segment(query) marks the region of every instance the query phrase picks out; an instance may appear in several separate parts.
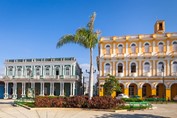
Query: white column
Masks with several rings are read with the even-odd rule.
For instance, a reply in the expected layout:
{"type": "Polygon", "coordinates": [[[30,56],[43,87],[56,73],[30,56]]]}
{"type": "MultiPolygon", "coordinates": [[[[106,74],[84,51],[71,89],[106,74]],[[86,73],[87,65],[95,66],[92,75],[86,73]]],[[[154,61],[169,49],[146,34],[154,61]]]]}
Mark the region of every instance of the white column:
{"type": "Polygon", "coordinates": [[[53,75],[52,74],[52,71],[53,67],[51,65],[50,67],[50,75],[49,76],[53,75]]]}
{"type": "Polygon", "coordinates": [[[115,48],[115,42],[113,45],[113,55],[117,54],[116,53],[115,48]]]}
{"type": "Polygon", "coordinates": [[[5,88],[4,99],[8,99],[8,82],[5,82],[5,88]]]}
{"type": "Polygon", "coordinates": [[[74,97],[75,95],[75,82],[73,82],[73,93],[72,91],[74,97]]]}
{"type": "Polygon", "coordinates": [[[24,97],[24,85],[25,84],[21,83],[22,85],[22,92],[21,96],[24,97]]]}
{"type": "Polygon", "coordinates": [[[76,64],[74,64],[73,67],[73,74],[75,77],[75,73],[76,69],[75,71],[76,67],[76,64]]]}
{"type": "Polygon", "coordinates": [[[70,96],[74,96],[73,95],[72,91],[73,87],[72,83],[70,81],[70,96]]]}
{"type": "Polygon", "coordinates": [[[139,42],[139,52],[141,55],[142,51],[142,44],[143,43],[139,42]]]}
{"type": "Polygon", "coordinates": [[[32,91],[33,89],[34,95],[33,95],[35,98],[35,82],[32,82],[31,85],[32,91]]]}
{"type": "Polygon", "coordinates": [[[60,96],[64,96],[64,82],[61,82],[60,85],[60,96]]]}
{"type": "Polygon", "coordinates": [[[34,89],[35,89],[35,82],[32,82],[31,84],[31,88],[34,89]]]}
{"type": "Polygon", "coordinates": [[[170,51],[170,44],[168,40],[167,41],[167,53],[171,52],[170,51]]]}
{"type": "Polygon", "coordinates": [[[52,82],[50,82],[50,96],[54,96],[54,83],[52,82]]]}
{"type": "Polygon", "coordinates": [[[51,83],[53,84],[52,93],[54,96],[54,86],[55,88],[54,83],[51,83]]]}
{"type": "Polygon", "coordinates": [[[143,71],[141,64],[141,62],[143,61],[139,60],[139,66],[138,71],[139,69],[139,74],[137,75],[141,76],[142,74],[142,69],[143,71]]]}
{"type": "Polygon", "coordinates": [[[99,48],[100,52],[100,56],[101,58],[103,54],[102,53],[102,44],[100,44],[100,50],[99,48]]]}
{"type": "Polygon", "coordinates": [[[23,69],[22,74],[23,78],[25,75],[25,66],[22,66],[22,71],[23,69]]]}
{"type": "Polygon", "coordinates": [[[70,76],[72,76],[72,65],[70,65],[70,76]]]}
{"type": "Polygon", "coordinates": [[[168,72],[167,70],[167,76],[170,76],[171,71],[169,70],[171,70],[170,65],[170,60],[168,58],[167,63],[167,68],[168,72]]]}
{"type": "Polygon", "coordinates": [[[113,62],[112,75],[115,76],[116,76],[116,71],[115,66],[115,62],[113,60],[113,62]]]}
{"type": "Polygon", "coordinates": [[[99,66],[99,73],[101,77],[102,75],[102,61],[100,59],[99,66]]]}
{"type": "Polygon", "coordinates": [[[55,67],[53,65],[52,70],[53,68],[52,74],[54,78],[55,76],[55,67]]]}
{"type": "Polygon", "coordinates": [[[155,60],[153,60],[153,66],[152,70],[153,72],[153,76],[157,75],[156,74],[156,70],[155,66],[156,68],[155,60]]]}
{"type": "Polygon", "coordinates": [[[153,53],[156,53],[156,50],[155,41],[153,41],[153,53]]]}
{"type": "Polygon", "coordinates": [[[52,83],[50,81],[50,96],[52,96],[52,83]]]}
{"type": "Polygon", "coordinates": [[[128,43],[126,43],[126,55],[128,55],[128,43]]]}
{"type": "Polygon", "coordinates": [[[62,75],[64,75],[64,71],[65,71],[64,65],[62,65],[62,75]]]}
{"type": "Polygon", "coordinates": [[[44,88],[45,90],[44,85],[45,83],[42,83],[42,96],[44,96],[44,88]]]}
{"type": "Polygon", "coordinates": [[[16,68],[16,66],[13,66],[13,76],[15,76],[16,68]]]}
{"type": "Polygon", "coordinates": [[[126,59],[126,76],[128,76],[128,61],[126,59]]]}
{"type": "Polygon", "coordinates": [[[26,83],[22,83],[22,97],[26,97],[26,83]]]}
{"type": "Polygon", "coordinates": [[[44,96],[44,83],[43,82],[39,83],[41,84],[40,87],[40,96],[44,96]]]}
{"type": "Polygon", "coordinates": [[[13,84],[13,98],[11,99],[16,99],[17,97],[17,83],[15,81],[13,84]]]}

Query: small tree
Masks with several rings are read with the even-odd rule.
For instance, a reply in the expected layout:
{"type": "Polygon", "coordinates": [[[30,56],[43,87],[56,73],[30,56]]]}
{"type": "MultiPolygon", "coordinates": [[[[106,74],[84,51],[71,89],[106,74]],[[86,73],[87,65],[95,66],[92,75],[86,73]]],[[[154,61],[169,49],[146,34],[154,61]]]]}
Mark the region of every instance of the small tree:
{"type": "Polygon", "coordinates": [[[116,76],[113,76],[109,74],[107,80],[106,78],[105,82],[103,86],[104,90],[104,95],[106,95],[111,96],[111,95],[114,91],[119,92],[121,92],[122,91],[120,85],[118,81],[115,77],[116,76]]]}

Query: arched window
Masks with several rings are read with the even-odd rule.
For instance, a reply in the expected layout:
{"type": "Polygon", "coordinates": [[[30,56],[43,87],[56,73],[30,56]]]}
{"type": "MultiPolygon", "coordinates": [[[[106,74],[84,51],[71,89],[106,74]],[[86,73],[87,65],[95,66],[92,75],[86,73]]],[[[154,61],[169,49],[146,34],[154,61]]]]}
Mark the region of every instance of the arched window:
{"type": "Polygon", "coordinates": [[[105,66],[105,68],[106,74],[110,74],[110,64],[108,62],[105,66]]]}
{"type": "Polygon", "coordinates": [[[59,67],[56,67],[55,71],[55,75],[58,76],[59,74],[59,67]]]}
{"type": "Polygon", "coordinates": [[[27,76],[31,76],[32,72],[31,74],[31,69],[29,68],[27,68],[27,76]]]}
{"type": "Polygon", "coordinates": [[[70,75],[70,68],[67,66],[65,69],[65,75],[70,75]]]}
{"type": "Polygon", "coordinates": [[[177,51],[177,41],[174,41],[173,44],[173,51],[177,51]]]}
{"type": "Polygon", "coordinates": [[[110,55],[110,46],[108,44],[106,47],[106,54],[109,55],[110,55]]]}
{"type": "Polygon", "coordinates": [[[164,72],[164,63],[163,62],[159,62],[158,65],[158,72],[164,72]]]}
{"type": "Polygon", "coordinates": [[[132,53],[136,53],[136,45],[134,43],[131,45],[131,49],[132,53]]]}
{"type": "Polygon", "coordinates": [[[144,65],[144,71],[145,73],[150,72],[150,66],[149,62],[145,62],[144,65]]]}
{"type": "Polygon", "coordinates": [[[162,42],[160,42],[158,46],[159,50],[159,52],[163,52],[164,50],[164,46],[162,42]]]}
{"type": "Polygon", "coordinates": [[[8,75],[11,76],[13,75],[13,67],[9,67],[8,75]]]}
{"type": "Polygon", "coordinates": [[[122,54],[123,52],[123,45],[121,44],[119,45],[118,46],[118,53],[122,54]]]}
{"type": "Polygon", "coordinates": [[[148,53],[149,51],[149,43],[145,43],[145,53],[148,53]]]}
{"type": "Polygon", "coordinates": [[[176,73],[177,71],[177,62],[175,62],[177,61],[173,62],[173,72],[176,73]]]}
{"type": "Polygon", "coordinates": [[[131,73],[136,73],[136,64],[135,63],[131,63],[131,73]]]}
{"type": "Polygon", "coordinates": [[[123,73],[123,65],[124,64],[120,63],[118,65],[118,73],[123,73]]]}
{"type": "Polygon", "coordinates": [[[17,72],[17,76],[21,76],[22,71],[20,66],[19,68],[18,66],[17,72]]]}
{"type": "Polygon", "coordinates": [[[36,69],[36,76],[39,76],[40,74],[40,68],[38,66],[36,69]]]}
{"type": "Polygon", "coordinates": [[[48,77],[50,75],[50,71],[49,67],[46,67],[45,72],[45,73],[48,77]]]}

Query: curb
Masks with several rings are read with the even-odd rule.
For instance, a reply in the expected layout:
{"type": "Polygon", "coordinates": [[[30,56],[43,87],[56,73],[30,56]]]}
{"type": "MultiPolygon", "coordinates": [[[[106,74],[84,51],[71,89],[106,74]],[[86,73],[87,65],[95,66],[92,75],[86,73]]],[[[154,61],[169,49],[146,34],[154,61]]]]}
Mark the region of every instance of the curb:
{"type": "Polygon", "coordinates": [[[22,104],[14,104],[14,106],[18,106],[23,107],[29,110],[69,110],[67,111],[74,110],[81,110],[94,111],[101,111],[114,112],[116,113],[128,111],[129,110],[118,110],[104,109],[94,109],[80,108],[59,108],[55,107],[51,108],[53,107],[47,108],[42,107],[44,108],[41,107],[40,109],[40,107],[36,108],[32,108],[22,104]]]}

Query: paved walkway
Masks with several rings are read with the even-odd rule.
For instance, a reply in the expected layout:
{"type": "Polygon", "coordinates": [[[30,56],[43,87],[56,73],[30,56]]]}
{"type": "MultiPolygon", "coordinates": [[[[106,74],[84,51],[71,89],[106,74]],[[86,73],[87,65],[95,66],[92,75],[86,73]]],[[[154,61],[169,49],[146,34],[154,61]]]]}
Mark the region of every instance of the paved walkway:
{"type": "Polygon", "coordinates": [[[11,104],[14,102],[11,100],[0,100],[0,118],[168,118],[176,118],[177,116],[177,104],[170,104],[172,103],[166,104],[154,104],[153,106],[157,107],[156,109],[152,110],[146,110],[126,111],[118,113],[103,111],[84,110],[76,109],[70,110],[72,109],[45,109],[29,110],[22,107],[13,107],[11,104]]]}

